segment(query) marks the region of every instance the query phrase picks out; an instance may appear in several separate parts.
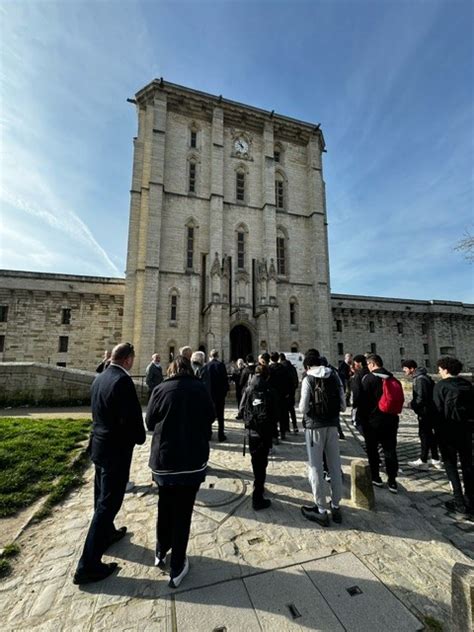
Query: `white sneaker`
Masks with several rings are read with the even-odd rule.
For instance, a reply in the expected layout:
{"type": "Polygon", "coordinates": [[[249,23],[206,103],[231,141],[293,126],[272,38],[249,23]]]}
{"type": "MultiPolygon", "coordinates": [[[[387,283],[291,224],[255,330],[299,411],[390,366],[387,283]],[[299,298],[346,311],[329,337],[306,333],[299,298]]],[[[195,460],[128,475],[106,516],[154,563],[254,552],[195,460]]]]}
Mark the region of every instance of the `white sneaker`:
{"type": "Polygon", "coordinates": [[[158,567],[162,569],[166,566],[166,560],[167,556],[166,553],[163,557],[157,556],[155,556],[155,567],[158,567]]]}
{"type": "Polygon", "coordinates": [[[175,577],[172,577],[169,582],[168,586],[172,588],[178,588],[180,584],[184,578],[188,573],[190,567],[188,558],[186,556],[185,561],[185,563],[183,569],[180,574],[175,577]]]}
{"type": "Polygon", "coordinates": [[[128,481],[126,485],[125,491],[126,493],[130,492],[134,489],[135,485],[136,484],[132,481],[128,481]]]}
{"type": "Polygon", "coordinates": [[[444,469],[444,465],[442,461],[440,460],[431,459],[428,461],[429,465],[432,465],[435,469],[440,470],[444,469]]]}
{"type": "Polygon", "coordinates": [[[429,466],[428,463],[423,462],[419,457],[417,460],[413,461],[408,461],[408,466],[416,468],[422,470],[428,470],[429,466]]]}

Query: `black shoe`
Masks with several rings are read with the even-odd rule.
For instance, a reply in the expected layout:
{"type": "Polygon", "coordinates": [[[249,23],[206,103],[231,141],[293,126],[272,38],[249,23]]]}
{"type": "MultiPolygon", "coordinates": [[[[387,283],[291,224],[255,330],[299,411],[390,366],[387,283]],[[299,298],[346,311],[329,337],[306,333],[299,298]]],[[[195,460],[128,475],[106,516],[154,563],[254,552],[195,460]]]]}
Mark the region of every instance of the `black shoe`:
{"type": "Polygon", "coordinates": [[[317,511],[307,511],[305,507],[301,507],[301,512],[305,518],[313,522],[315,522],[321,526],[325,527],[329,527],[329,519],[328,512],[320,513],[317,511]]]}
{"type": "Polygon", "coordinates": [[[263,497],[259,499],[252,499],[252,508],[256,511],[262,510],[270,507],[272,503],[270,499],[267,499],[263,497]]]}
{"type": "Polygon", "coordinates": [[[380,477],[377,479],[372,479],[372,482],[373,486],[381,488],[384,487],[384,484],[380,477]]]}
{"type": "Polygon", "coordinates": [[[316,504],[309,506],[302,506],[301,510],[303,511],[304,510],[307,512],[316,511],[317,513],[318,509],[318,508],[316,504]]]}
{"type": "Polygon", "coordinates": [[[284,441],[286,440],[286,433],[281,433],[281,440],[284,441]]]}
{"type": "Polygon", "coordinates": [[[294,434],[295,434],[299,433],[299,429],[298,426],[294,426],[293,430],[294,434]]]}
{"type": "Polygon", "coordinates": [[[397,494],[398,492],[398,486],[396,481],[394,480],[389,480],[388,483],[388,490],[392,493],[397,494]]]}
{"type": "Polygon", "coordinates": [[[339,439],[341,440],[345,440],[346,438],[343,432],[341,430],[339,433],[339,439]]]}
{"type": "Polygon", "coordinates": [[[81,585],[95,582],[100,581],[106,578],[112,574],[117,568],[118,564],[114,562],[106,564],[104,562],[98,569],[89,571],[83,571],[85,570],[78,571],[74,574],[73,583],[77,585],[81,585]]]}
{"type": "Polygon", "coordinates": [[[338,524],[342,523],[342,516],[341,509],[339,508],[334,508],[331,504],[331,513],[333,522],[338,524]]]}
{"type": "Polygon", "coordinates": [[[323,471],[323,475],[324,479],[326,482],[330,482],[331,480],[331,476],[330,478],[329,472],[325,471],[323,471]]]}
{"type": "Polygon", "coordinates": [[[218,438],[218,440],[219,442],[223,442],[227,441],[227,438],[225,434],[224,435],[220,435],[218,438]]]}
{"type": "Polygon", "coordinates": [[[468,512],[466,506],[462,503],[457,503],[455,500],[445,501],[445,507],[448,511],[448,512],[464,516],[468,515],[468,512]]]}
{"type": "Polygon", "coordinates": [[[107,548],[113,544],[119,541],[125,536],[127,531],[127,527],[123,526],[113,532],[109,539],[109,544],[108,542],[107,548]]]}

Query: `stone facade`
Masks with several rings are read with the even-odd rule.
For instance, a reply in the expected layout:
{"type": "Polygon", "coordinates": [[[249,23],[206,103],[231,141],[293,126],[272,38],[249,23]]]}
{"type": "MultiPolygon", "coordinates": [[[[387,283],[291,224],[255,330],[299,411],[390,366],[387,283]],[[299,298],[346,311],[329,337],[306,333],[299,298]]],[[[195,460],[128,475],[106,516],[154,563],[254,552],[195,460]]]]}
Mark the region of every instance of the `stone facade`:
{"type": "Polygon", "coordinates": [[[134,374],[142,374],[153,352],[159,352],[164,362],[184,344],[207,351],[216,346],[225,361],[263,350],[303,351],[314,346],[336,363],[347,352],[358,353],[376,350],[389,368],[399,369],[401,359],[411,357],[434,371],[437,357],[447,354],[457,355],[468,370],[474,370],[474,305],[439,301],[423,301],[330,294],[325,187],[322,172],[323,136],[320,127],[161,81],[154,81],[137,94],[138,134],[134,141],[134,150],[126,279],[118,279],[0,270],[0,362],[32,361],[92,370],[105,350],[121,340],[130,340],[137,350],[134,374]]]}
{"type": "Polygon", "coordinates": [[[436,372],[436,360],[443,355],[453,355],[463,362],[465,370],[474,371],[474,305],[459,302],[408,300],[401,299],[331,294],[333,324],[332,338],[334,357],[342,361],[344,353],[356,353],[375,352],[382,356],[386,367],[393,370],[399,369],[402,359],[414,359],[429,370],[436,372]]]}
{"type": "Polygon", "coordinates": [[[153,348],[166,358],[186,341],[194,348],[218,348],[224,360],[265,349],[285,348],[299,350],[312,346],[330,349],[330,305],[326,210],[321,158],[325,142],[320,127],[164,82],[154,81],[136,95],[139,124],[135,139],[123,330],[124,338],[136,341],[139,353],[139,366],[143,369],[153,348]]]}
{"type": "Polygon", "coordinates": [[[124,279],[0,270],[0,362],[25,361],[38,362],[93,371],[103,355],[104,349],[109,348],[121,340],[123,309],[124,279]]]}

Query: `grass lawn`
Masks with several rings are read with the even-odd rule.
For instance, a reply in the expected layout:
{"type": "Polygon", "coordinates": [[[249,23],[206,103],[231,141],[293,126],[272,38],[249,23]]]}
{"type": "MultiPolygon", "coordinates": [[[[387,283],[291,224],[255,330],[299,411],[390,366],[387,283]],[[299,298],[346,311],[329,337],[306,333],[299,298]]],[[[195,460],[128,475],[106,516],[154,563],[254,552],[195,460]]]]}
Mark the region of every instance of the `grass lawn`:
{"type": "Polygon", "coordinates": [[[0,417],[0,518],[13,515],[19,510],[29,505],[43,495],[53,491],[52,505],[60,499],[68,490],[82,482],[83,462],[72,466],[71,462],[77,454],[77,448],[88,436],[91,421],[86,419],[41,419],[0,417]]]}

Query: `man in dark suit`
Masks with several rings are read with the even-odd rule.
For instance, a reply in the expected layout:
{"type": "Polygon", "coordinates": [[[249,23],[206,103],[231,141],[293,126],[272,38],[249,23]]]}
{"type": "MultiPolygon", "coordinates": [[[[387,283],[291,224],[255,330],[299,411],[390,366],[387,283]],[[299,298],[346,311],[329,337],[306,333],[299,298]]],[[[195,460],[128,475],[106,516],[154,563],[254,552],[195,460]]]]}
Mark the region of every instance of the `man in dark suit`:
{"type": "Polygon", "coordinates": [[[218,421],[218,440],[221,442],[227,439],[224,433],[224,416],[225,398],[229,388],[227,373],[224,363],[218,360],[218,351],[215,349],[211,349],[209,362],[205,366],[201,378],[208,386],[210,394],[214,404],[216,416],[218,421]]]}
{"type": "Polygon", "coordinates": [[[129,343],[121,343],[113,349],[109,368],[94,379],[91,391],[91,400],[93,423],[90,444],[90,454],[95,466],[94,513],[74,578],[74,584],[84,584],[104,579],[118,567],[116,563],[102,563],[101,558],[106,549],[125,535],[127,527],[115,528],[114,519],[121,507],[129,474],[134,444],[143,444],[146,438],[141,408],[133,382],[128,372],[132,367],[134,359],[134,347],[129,343]]]}
{"type": "Polygon", "coordinates": [[[163,376],[162,369],[160,363],[160,358],[159,354],[153,353],[150,364],[146,367],[146,376],[145,380],[149,391],[149,399],[155,387],[159,385],[163,380],[163,376]]]}

